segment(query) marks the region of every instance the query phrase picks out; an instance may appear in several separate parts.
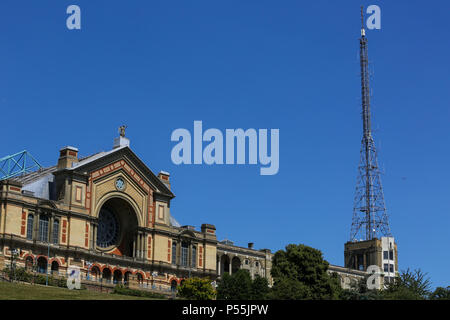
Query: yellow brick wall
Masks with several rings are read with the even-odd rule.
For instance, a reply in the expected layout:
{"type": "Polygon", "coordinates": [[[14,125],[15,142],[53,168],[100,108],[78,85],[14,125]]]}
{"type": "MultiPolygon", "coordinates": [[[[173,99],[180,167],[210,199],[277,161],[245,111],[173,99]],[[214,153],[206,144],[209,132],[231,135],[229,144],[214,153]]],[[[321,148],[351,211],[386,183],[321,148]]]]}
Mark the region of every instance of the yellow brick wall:
{"type": "Polygon", "coordinates": [[[85,220],[72,217],[70,220],[70,245],[73,246],[85,247],[85,232],[86,224],[85,220]]]}
{"type": "Polygon", "coordinates": [[[117,191],[115,184],[116,179],[120,176],[124,179],[126,183],[126,187],[124,193],[134,200],[135,204],[139,207],[139,212],[136,213],[141,216],[139,217],[145,226],[146,219],[142,214],[142,212],[147,213],[147,196],[142,191],[138,189],[133,181],[126,175],[121,173],[117,173],[106,180],[99,181],[94,183],[93,192],[93,200],[94,198],[93,208],[98,208],[99,201],[108,193],[117,191]]]}
{"type": "Polygon", "coordinates": [[[217,255],[215,246],[209,245],[207,244],[205,247],[205,260],[206,258],[205,265],[206,269],[216,270],[216,255],[217,255]]]}
{"type": "Polygon", "coordinates": [[[154,240],[154,248],[152,248],[156,251],[154,253],[154,257],[155,261],[160,261],[169,262],[168,259],[168,243],[169,239],[167,236],[155,235],[154,240]]]}
{"type": "Polygon", "coordinates": [[[6,207],[6,214],[5,233],[8,234],[13,234],[19,236],[20,236],[22,210],[22,208],[14,205],[8,204],[6,207]]]}

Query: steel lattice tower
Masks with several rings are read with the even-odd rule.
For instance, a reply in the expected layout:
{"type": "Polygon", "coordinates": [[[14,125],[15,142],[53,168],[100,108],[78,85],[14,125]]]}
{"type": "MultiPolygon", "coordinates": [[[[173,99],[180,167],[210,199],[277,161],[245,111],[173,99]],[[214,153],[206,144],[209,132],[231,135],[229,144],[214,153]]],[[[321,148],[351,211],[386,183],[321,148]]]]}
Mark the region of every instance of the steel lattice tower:
{"type": "Polygon", "coordinates": [[[377,154],[371,130],[370,91],[369,79],[370,77],[368,66],[368,42],[365,36],[363,9],[361,7],[361,15],[362,23],[360,43],[360,57],[361,81],[363,133],[361,145],[360,162],[358,169],[358,174],[354,204],[350,241],[354,241],[358,239],[369,240],[383,236],[391,236],[387,213],[386,211],[382,186],[380,177],[381,173],[378,165],[377,154]]]}

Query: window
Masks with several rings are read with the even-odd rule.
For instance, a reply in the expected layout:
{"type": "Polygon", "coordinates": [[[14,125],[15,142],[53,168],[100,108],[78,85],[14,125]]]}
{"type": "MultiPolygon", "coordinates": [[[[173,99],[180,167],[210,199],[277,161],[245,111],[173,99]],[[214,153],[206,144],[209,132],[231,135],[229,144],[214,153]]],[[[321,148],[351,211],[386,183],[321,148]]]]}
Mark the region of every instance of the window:
{"type": "Polygon", "coordinates": [[[197,252],[197,248],[198,247],[194,246],[192,248],[192,262],[191,266],[194,267],[196,267],[197,252]]]}
{"type": "Polygon", "coordinates": [[[48,233],[49,221],[48,216],[44,215],[40,215],[39,222],[39,240],[42,241],[47,242],[48,240],[48,233]]]}
{"type": "Polygon", "coordinates": [[[187,266],[188,264],[188,251],[189,247],[187,242],[182,242],[181,249],[181,265],[183,266],[187,266]]]}
{"type": "Polygon", "coordinates": [[[257,260],[255,263],[256,268],[257,267],[259,267],[259,262],[257,260]]]}
{"type": "Polygon", "coordinates": [[[394,260],[393,250],[390,250],[389,253],[389,258],[390,260],[394,260]]]}
{"type": "Polygon", "coordinates": [[[162,220],[164,220],[164,206],[160,205],[158,207],[158,218],[162,220]]]}
{"type": "Polygon", "coordinates": [[[52,239],[52,243],[54,244],[58,244],[59,242],[59,220],[57,220],[55,219],[53,223],[52,239]]]}
{"type": "Polygon", "coordinates": [[[394,271],[394,266],[395,265],[391,264],[389,266],[389,272],[393,273],[394,271]]]}
{"type": "Polygon", "coordinates": [[[357,262],[358,270],[363,271],[364,271],[364,259],[362,254],[358,254],[357,257],[357,262]]]}
{"type": "Polygon", "coordinates": [[[388,267],[389,265],[388,264],[384,264],[384,272],[388,272],[388,267]]]}
{"type": "Polygon", "coordinates": [[[172,243],[172,264],[176,265],[176,254],[177,244],[174,240],[172,243]]]}
{"type": "Polygon", "coordinates": [[[388,251],[383,251],[383,259],[388,260],[389,256],[388,255],[388,251]]]}
{"type": "Polygon", "coordinates": [[[82,188],[78,186],[76,186],[76,192],[75,201],[81,203],[82,201],[82,188]]]}
{"type": "Polygon", "coordinates": [[[32,240],[33,236],[33,232],[34,216],[31,214],[29,214],[27,220],[27,239],[32,240]]]}
{"type": "Polygon", "coordinates": [[[245,261],[245,265],[248,265],[249,264],[249,260],[247,258],[245,261]]]}

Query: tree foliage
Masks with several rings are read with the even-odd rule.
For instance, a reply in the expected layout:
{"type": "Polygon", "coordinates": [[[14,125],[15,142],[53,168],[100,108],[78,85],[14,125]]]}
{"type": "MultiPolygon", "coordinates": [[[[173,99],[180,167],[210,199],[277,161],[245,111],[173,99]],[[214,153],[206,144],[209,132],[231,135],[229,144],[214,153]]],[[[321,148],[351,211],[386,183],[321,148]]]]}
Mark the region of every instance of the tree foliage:
{"type": "Polygon", "coordinates": [[[382,295],[384,299],[395,300],[420,300],[427,299],[430,294],[431,282],[426,273],[423,272],[419,269],[412,271],[408,268],[406,271],[402,271],[399,276],[394,279],[394,281],[387,285],[386,289],[382,291],[382,295]]]}
{"type": "Polygon", "coordinates": [[[257,276],[253,281],[248,270],[241,269],[231,275],[224,273],[217,289],[217,298],[223,300],[259,300],[266,299],[269,289],[267,279],[257,276]]]}
{"type": "Polygon", "coordinates": [[[313,299],[317,300],[324,299],[338,299],[341,291],[339,280],[337,276],[330,276],[327,272],[329,265],[323,258],[321,251],[302,244],[297,245],[293,244],[289,244],[285,250],[280,250],[276,252],[272,260],[272,276],[274,280],[274,285],[270,297],[273,299],[313,299]]]}
{"type": "Polygon", "coordinates": [[[253,281],[252,283],[251,290],[251,296],[253,300],[263,300],[268,298],[268,295],[270,290],[269,288],[267,279],[258,275],[257,275],[253,281]]]}
{"type": "Polygon", "coordinates": [[[194,300],[213,300],[216,296],[216,292],[211,283],[211,279],[204,279],[195,277],[193,278],[189,278],[185,280],[178,291],[179,296],[183,298],[194,300]]]}
{"type": "Polygon", "coordinates": [[[350,289],[343,289],[340,294],[340,300],[377,300],[382,299],[381,290],[373,289],[368,289],[367,284],[367,280],[369,276],[367,276],[357,281],[350,283],[350,289]]]}
{"type": "Polygon", "coordinates": [[[446,287],[448,288],[441,287],[437,287],[434,292],[430,295],[430,299],[433,300],[450,300],[450,286],[446,287]]]}

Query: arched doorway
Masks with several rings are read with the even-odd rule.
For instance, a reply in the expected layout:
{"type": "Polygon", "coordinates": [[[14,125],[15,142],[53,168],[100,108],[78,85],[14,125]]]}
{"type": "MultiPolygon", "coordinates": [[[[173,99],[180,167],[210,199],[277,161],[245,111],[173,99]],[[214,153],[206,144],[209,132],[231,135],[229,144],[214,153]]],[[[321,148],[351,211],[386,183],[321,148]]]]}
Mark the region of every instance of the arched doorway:
{"type": "Polygon", "coordinates": [[[234,258],[233,256],[232,263],[232,273],[234,273],[238,271],[241,267],[241,262],[239,258],[235,256],[234,258]]]}
{"type": "Polygon", "coordinates": [[[37,272],[40,273],[47,273],[47,260],[46,258],[41,256],[37,260],[37,272]]]}
{"type": "Polygon", "coordinates": [[[59,265],[57,261],[53,261],[51,264],[51,272],[53,275],[57,275],[59,272],[59,265]]]}
{"type": "Polygon", "coordinates": [[[116,284],[121,283],[122,281],[122,272],[119,270],[115,270],[113,274],[113,283],[116,284]]]}
{"type": "Polygon", "coordinates": [[[171,283],[171,291],[174,292],[177,290],[177,282],[176,280],[172,280],[171,283]]]}
{"type": "Polygon", "coordinates": [[[142,285],[144,280],[142,274],[140,273],[138,273],[136,274],[138,283],[140,286],[142,285]]]}
{"type": "Polygon", "coordinates": [[[137,241],[136,237],[138,224],[137,216],[132,206],[125,200],[121,198],[111,198],[103,204],[99,212],[96,245],[99,250],[112,253],[119,255],[132,257],[136,256],[137,250],[137,241]]]}
{"type": "Polygon", "coordinates": [[[124,284],[127,285],[129,284],[130,279],[130,275],[131,275],[133,274],[129,271],[127,271],[126,273],[125,271],[124,278],[124,284]]]}
{"type": "Polygon", "coordinates": [[[100,276],[100,269],[96,266],[94,266],[91,268],[90,275],[93,281],[97,281],[100,276]]]}
{"type": "Polygon", "coordinates": [[[25,260],[25,268],[27,271],[31,271],[33,267],[34,261],[33,257],[29,256],[27,256],[25,260]]]}
{"type": "Polygon", "coordinates": [[[108,282],[112,281],[111,280],[111,270],[108,268],[104,268],[102,273],[102,277],[103,281],[108,282]]]}
{"type": "Polygon", "coordinates": [[[225,273],[230,273],[230,260],[228,256],[227,255],[223,255],[221,258],[220,262],[221,268],[221,275],[223,275],[225,273]]]}

